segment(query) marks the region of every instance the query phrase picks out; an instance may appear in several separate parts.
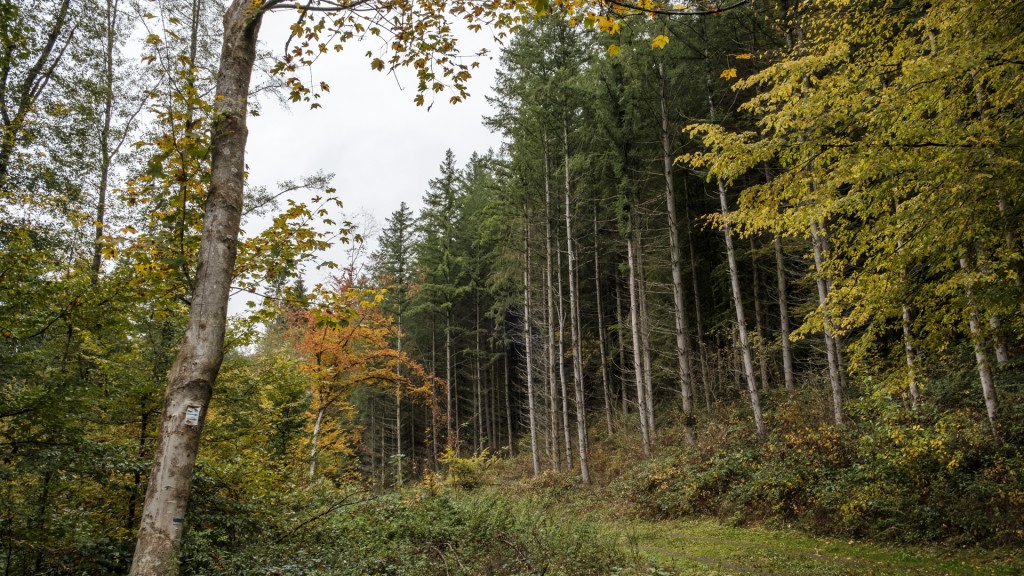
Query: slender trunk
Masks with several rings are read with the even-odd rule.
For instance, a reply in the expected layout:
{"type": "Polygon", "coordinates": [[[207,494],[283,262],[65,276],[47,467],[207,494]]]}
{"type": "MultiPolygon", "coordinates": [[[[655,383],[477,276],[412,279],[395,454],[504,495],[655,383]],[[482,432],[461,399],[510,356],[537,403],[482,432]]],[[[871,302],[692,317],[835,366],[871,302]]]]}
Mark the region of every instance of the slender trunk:
{"type": "MultiPolygon", "coordinates": [[[[528,408],[533,475],[537,477],[540,473],[540,459],[538,447],[538,434],[535,407],[535,398],[533,378],[533,362],[532,337],[530,328],[531,308],[530,256],[528,211],[524,208],[527,218],[524,222],[524,253],[525,259],[523,271],[523,294],[524,300],[523,323],[523,336],[525,344],[527,392],[528,408]]],[[[512,445],[511,434],[511,412],[509,407],[508,412],[510,446],[512,445]]],[[[508,371],[506,359],[506,389],[507,391],[508,371]]]]}
{"type": "MultiPolygon", "coordinates": [[[[505,412],[507,433],[506,437],[510,456],[516,456],[515,443],[513,433],[513,423],[511,403],[511,380],[508,353],[503,353],[504,390],[505,412]]],[[[536,459],[535,464],[535,474],[539,474],[539,455],[537,451],[537,437],[536,419],[534,411],[534,400],[532,392],[532,355],[527,367],[531,374],[528,389],[528,398],[531,418],[530,418],[531,452],[536,459]]],[[[529,336],[528,329],[526,336],[529,336]]]]}
{"type": "Polygon", "coordinates": [[[994,342],[994,347],[996,358],[997,366],[1001,366],[1009,361],[1009,355],[1007,346],[1005,340],[1002,336],[1001,331],[1001,323],[998,315],[992,315],[988,318],[994,342]]]}
{"type": "Polygon", "coordinates": [[[566,356],[565,347],[565,322],[564,299],[562,295],[563,280],[562,276],[561,245],[556,245],[556,287],[557,291],[556,312],[558,321],[557,340],[557,359],[558,377],[561,400],[561,412],[560,412],[567,469],[571,470],[574,466],[569,409],[568,381],[565,363],[566,356]]]}
{"type": "Polygon", "coordinates": [[[100,154],[100,177],[97,193],[97,200],[94,230],[93,260],[91,271],[91,282],[95,285],[99,278],[102,256],[102,237],[104,233],[104,225],[112,157],[110,135],[113,116],[114,84],[113,74],[117,19],[119,14],[117,0],[106,2],[105,26],[106,42],[104,57],[104,85],[102,123],[98,142],[100,154]]]}
{"type": "Polygon", "coordinates": [[[669,229],[669,239],[671,266],[672,270],[676,353],[679,371],[681,397],[683,408],[687,447],[692,450],[696,447],[695,420],[693,408],[693,375],[689,337],[689,329],[685,306],[681,252],[679,245],[679,229],[675,201],[675,191],[672,170],[673,158],[671,150],[668,110],[667,81],[663,64],[658,62],[658,70],[661,82],[661,96],[660,101],[662,162],[669,229]]]}
{"type": "Polygon", "coordinates": [[[918,408],[921,402],[921,394],[916,381],[916,375],[914,361],[915,356],[910,327],[911,320],[910,311],[908,307],[904,305],[902,308],[902,325],[904,340],[904,346],[907,369],[908,388],[911,396],[912,406],[914,409],[918,408]]]}
{"type": "Polygon", "coordinates": [[[787,390],[795,390],[795,382],[790,337],[791,328],[788,308],[785,263],[781,237],[777,233],[774,237],[774,249],[775,253],[780,321],[780,338],[782,350],[784,380],[787,390]]]}
{"type": "Polygon", "coordinates": [[[755,321],[755,332],[757,336],[756,349],[756,356],[759,364],[761,384],[762,389],[766,391],[769,386],[767,364],[767,355],[764,350],[765,344],[762,316],[760,277],[759,263],[756,254],[756,245],[753,237],[751,235],[750,239],[752,274],[752,279],[753,297],[755,321]]]}
{"type": "Polygon", "coordinates": [[[224,41],[214,100],[216,121],[211,135],[211,175],[198,261],[199,266],[184,339],[169,376],[164,410],[131,571],[132,576],[177,574],[177,552],[184,527],[184,520],[201,431],[216,378],[222,362],[228,298],[237,249],[244,187],[247,101],[262,14],[252,12],[252,3],[247,0],[234,0],[224,15],[224,41]]]}
{"type": "Polygon", "coordinates": [[[603,308],[600,275],[600,252],[598,246],[598,240],[599,236],[597,214],[597,205],[595,202],[593,215],[594,235],[594,273],[597,316],[597,323],[601,373],[604,398],[604,408],[609,438],[613,433],[612,404],[609,374],[607,363],[607,346],[603,315],[603,308]]]}
{"type": "Polygon", "coordinates": [[[697,261],[690,222],[688,195],[684,180],[684,196],[687,221],[683,227],[686,233],[690,264],[689,268],[694,298],[694,311],[697,336],[697,344],[696,351],[699,358],[701,369],[701,384],[706,407],[710,413],[711,407],[711,381],[705,347],[703,325],[701,301],[696,267],[697,261]]]}
{"type": "Polygon", "coordinates": [[[432,456],[432,467],[435,472],[438,470],[438,454],[439,440],[438,436],[439,420],[439,410],[437,406],[439,395],[437,390],[436,367],[436,322],[433,314],[431,314],[431,354],[430,358],[431,374],[434,377],[431,384],[432,393],[431,404],[431,434],[432,456]]]}
{"type": "Polygon", "coordinates": [[[827,308],[827,288],[823,270],[823,262],[822,245],[817,222],[811,222],[811,231],[816,273],[816,282],[819,302],[824,320],[824,331],[833,403],[834,419],[836,424],[843,424],[843,388],[840,373],[839,358],[837,354],[837,347],[833,337],[834,332],[832,327],[831,316],[827,308]]]}
{"type": "Polygon", "coordinates": [[[402,412],[401,407],[402,399],[401,378],[402,380],[401,369],[402,337],[401,333],[402,327],[402,308],[400,303],[399,305],[396,321],[397,325],[396,352],[397,350],[396,365],[396,375],[398,379],[395,396],[396,438],[396,485],[400,487],[403,483],[403,477],[402,462],[403,458],[402,447],[402,412]]]}
{"type": "MultiPolygon", "coordinates": [[[[746,330],[745,317],[737,265],[732,238],[727,221],[723,221],[723,233],[725,238],[731,285],[737,323],[744,373],[754,415],[756,429],[759,436],[763,437],[765,433],[765,426],[763,420],[758,391],[754,373],[752,353],[746,330]]],[[[728,218],[728,204],[724,185],[719,180],[718,185],[722,217],[728,218]]]]}
{"type": "Polygon", "coordinates": [[[583,383],[583,372],[581,334],[578,287],[576,268],[576,253],[574,245],[573,228],[570,194],[571,188],[570,180],[567,123],[563,118],[563,133],[565,176],[565,187],[564,194],[568,275],[569,289],[571,342],[573,366],[574,396],[576,413],[578,452],[582,480],[584,484],[590,484],[590,478],[588,456],[588,437],[585,406],[585,395],[583,383]]]}
{"type": "Polygon", "coordinates": [[[653,438],[656,433],[656,424],[654,416],[654,396],[650,338],[651,333],[647,303],[647,296],[646,275],[643,260],[643,244],[641,234],[637,230],[637,239],[634,247],[635,251],[634,256],[636,262],[637,276],[637,288],[639,303],[639,316],[642,356],[643,380],[645,388],[645,401],[642,408],[646,410],[649,435],[653,438]]]}
{"type": "Polygon", "coordinates": [[[480,359],[482,353],[480,343],[480,313],[479,290],[475,295],[475,362],[474,405],[476,425],[476,436],[477,454],[483,450],[484,431],[484,413],[482,387],[483,374],[480,359]]]}
{"type": "Polygon", "coordinates": [[[546,258],[545,281],[547,332],[547,354],[548,364],[547,369],[549,404],[549,443],[553,470],[559,472],[561,467],[558,436],[558,423],[559,415],[557,405],[558,394],[555,368],[556,364],[555,353],[555,312],[554,301],[553,238],[551,224],[551,206],[552,196],[550,182],[549,157],[548,153],[546,131],[543,140],[545,204],[545,252],[546,258]]]}
{"type": "Polygon", "coordinates": [[[633,352],[634,374],[637,392],[637,404],[640,421],[642,448],[645,457],[650,457],[651,453],[650,433],[647,419],[646,402],[646,388],[643,375],[642,343],[639,304],[637,270],[634,253],[636,249],[632,230],[627,237],[627,253],[629,272],[630,314],[633,344],[633,352]]]}
{"type": "Polygon", "coordinates": [[[623,332],[624,323],[621,290],[621,278],[619,277],[618,266],[615,267],[615,314],[617,330],[616,329],[619,361],[619,386],[621,394],[621,403],[623,415],[629,415],[629,410],[628,387],[625,382],[626,378],[626,369],[627,363],[625,350],[626,348],[625,339],[623,332]]]}
{"type": "Polygon", "coordinates": [[[310,462],[308,474],[309,480],[312,482],[315,478],[316,467],[318,452],[318,445],[319,435],[325,413],[325,407],[321,407],[318,411],[311,437],[310,462]]]}
{"type": "MultiPolygon", "coordinates": [[[[994,440],[998,442],[999,438],[996,415],[997,411],[997,401],[991,369],[984,345],[984,337],[977,307],[974,298],[972,285],[969,280],[966,284],[967,303],[969,310],[969,326],[972,337],[978,371],[986,407],[987,414],[994,440]]],[[[967,258],[960,258],[960,268],[969,275],[970,270],[967,258]]]]}
{"type": "Polygon", "coordinates": [[[458,428],[456,420],[458,416],[454,408],[455,388],[453,373],[451,335],[451,319],[450,308],[446,308],[445,314],[444,337],[446,395],[446,446],[452,449],[458,451],[459,447],[458,428]]]}

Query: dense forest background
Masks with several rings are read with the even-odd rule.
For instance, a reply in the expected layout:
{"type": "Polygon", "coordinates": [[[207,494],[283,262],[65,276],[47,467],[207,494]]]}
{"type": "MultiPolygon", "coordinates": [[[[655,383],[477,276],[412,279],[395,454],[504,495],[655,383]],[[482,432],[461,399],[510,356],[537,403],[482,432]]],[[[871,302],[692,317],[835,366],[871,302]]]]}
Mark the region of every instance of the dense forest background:
{"type": "MultiPolygon", "coordinates": [[[[417,215],[404,204],[388,217],[372,250],[360,250],[362,230],[338,215],[329,173],[246,192],[245,218],[266,217],[271,225],[242,239],[233,284],[253,305],[230,323],[225,359],[206,420],[183,550],[186,573],[441,573],[442,542],[460,541],[481,556],[490,541],[524,533],[493,573],[533,572],[532,562],[558,548],[533,531],[546,522],[487,502],[419,501],[424,495],[477,486],[486,467],[502,470],[492,481],[523,479],[603,494],[646,516],[712,515],[738,522],[779,522],[823,533],[897,541],[1020,546],[1024,534],[1023,231],[1024,35],[1015,2],[816,1],[694,5],[688,14],[656,4],[541,2],[504,46],[489,125],[505,137],[501,150],[441,159],[417,215]],[[346,262],[322,263],[322,251],[339,242],[355,246],[346,262]],[[311,281],[316,262],[330,279],[311,281]]],[[[190,300],[209,173],[212,80],[218,64],[220,3],[206,0],[5,2],[0,0],[0,560],[6,574],[124,572],[131,560],[169,365],[180,344],[190,300]],[[141,61],[125,55],[136,42],[144,46],[141,61]]],[[[603,574],[616,559],[581,544],[595,537],[579,526],[563,535],[577,552],[553,571],[603,574]]],[[[288,79],[268,73],[256,90],[289,93],[288,79]]]]}

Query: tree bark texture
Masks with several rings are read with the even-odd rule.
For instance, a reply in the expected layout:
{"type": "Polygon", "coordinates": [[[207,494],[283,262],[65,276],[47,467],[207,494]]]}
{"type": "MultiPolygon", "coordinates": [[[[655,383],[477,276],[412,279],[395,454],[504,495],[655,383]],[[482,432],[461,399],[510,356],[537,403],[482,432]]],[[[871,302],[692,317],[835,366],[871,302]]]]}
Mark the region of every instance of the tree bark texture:
{"type": "Polygon", "coordinates": [[[660,100],[662,160],[669,231],[669,242],[672,273],[676,350],[680,381],[680,389],[684,415],[687,447],[691,449],[696,448],[695,421],[693,407],[693,375],[689,337],[689,329],[685,306],[681,252],[679,244],[679,227],[675,202],[675,191],[672,170],[672,155],[670,143],[667,95],[667,83],[663,64],[659,63],[658,68],[661,84],[661,96],[660,100]]]}
{"type": "MultiPolygon", "coordinates": [[[[742,362],[758,435],[764,437],[765,429],[754,371],[752,353],[747,333],[737,263],[731,234],[727,221],[723,225],[723,234],[725,239],[732,291],[741,351],[742,362]]],[[[725,187],[722,183],[718,182],[721,211],[724,218],[728,216],[728,205],[725,187]]]]}
{"type": "Polygon", "coordinates": [[[243,206],[244,154],[247,138],[247,101],[261,18],[250,0],[234,0],[224,15],[224,41],[216,84],[215,115],[211,137],[211,181],[207,198],[196,280],[183,343],[170,372],[158,439],[131,571],[132,576],[164,576],[177,574],[177,552],[182,536],[193,470],[198,452],[200,435],[215,381],[222,362],[228,300],[243,206]]]}

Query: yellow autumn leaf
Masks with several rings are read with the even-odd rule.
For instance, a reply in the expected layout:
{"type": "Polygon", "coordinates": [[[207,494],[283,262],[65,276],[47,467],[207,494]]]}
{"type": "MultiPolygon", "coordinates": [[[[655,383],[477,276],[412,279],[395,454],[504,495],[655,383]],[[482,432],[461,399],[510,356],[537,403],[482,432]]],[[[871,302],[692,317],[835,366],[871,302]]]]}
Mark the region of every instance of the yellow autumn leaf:
{"type": "Polygon", "coordinates": [[[723,71],[720,75],[721,78],[728,80],[737,77],[737,70],[734,68],[730,68],[723,71]]]}
{"type": "Polygon", "coordinates": [[[750,60],[754,58],[753,54],[747,53],[742,53],[744,54],[739,54],[735,56],[736,59],[745,60],[750,60]]]}
{"type": "Polygon", "coordinates": [[[620,53],[620,48],[616,45],[613,44],[608,47],[608,52],[609,56],[615,57],[619,55],[620,53]]]}
{"type": "Polygon", "coordinates": [[[665,35],[657,35],[651,42],[651,47],[654,49],[663,49],[669,42],[669,38],[665,35]]]}

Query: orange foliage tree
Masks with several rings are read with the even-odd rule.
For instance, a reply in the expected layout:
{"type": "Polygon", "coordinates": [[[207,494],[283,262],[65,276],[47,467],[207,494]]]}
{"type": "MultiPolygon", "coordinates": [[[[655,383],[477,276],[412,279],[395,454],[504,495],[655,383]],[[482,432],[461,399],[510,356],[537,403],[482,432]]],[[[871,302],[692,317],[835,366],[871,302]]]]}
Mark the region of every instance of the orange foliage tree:
{"type": "Polygon", "coordinates": [[[434,407],[435,381],[422,367],[393,345],[398,335],[398,329],[380,307],[386,291],[357,287],[351,278],[335,277],[329,287],[318,290],[313,305],[292,314],[289,332],[294,346],[303,355],[303,367],[311,376],[309,419],[309,480],[314,480],[318,473],[340,478],[353,470],[345,462],[351,462],[355,447],[360,439],[351,397],[356,390],[369,386],[434,407]]]}

